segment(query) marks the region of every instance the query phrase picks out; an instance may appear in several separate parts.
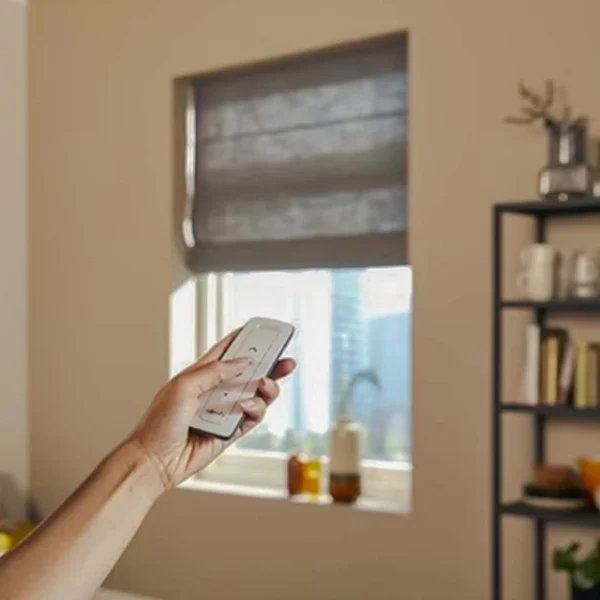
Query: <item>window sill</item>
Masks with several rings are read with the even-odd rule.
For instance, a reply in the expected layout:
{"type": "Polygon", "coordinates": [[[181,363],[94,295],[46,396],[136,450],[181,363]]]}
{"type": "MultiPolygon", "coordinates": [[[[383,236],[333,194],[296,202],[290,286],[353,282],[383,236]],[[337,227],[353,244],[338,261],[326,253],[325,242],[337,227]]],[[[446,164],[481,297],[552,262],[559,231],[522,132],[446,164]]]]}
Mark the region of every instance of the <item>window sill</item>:
{"type": "Polygon", "coordinates": [[[314,498],[307,496],[290,497],[282,490],[273,488],[217,482],[198,479],[191,479],[180,486],[180,489],[203,492],[225,494],[270,500],[284,500],[294,504],[324,507],[328,506],[348,510],[355,510],[387,514],[407,514],[411,511],[408,503],[393,503],[371,498],[359,499],[356,504],[334,504],[329,496],[325,495],[314,498]]]}

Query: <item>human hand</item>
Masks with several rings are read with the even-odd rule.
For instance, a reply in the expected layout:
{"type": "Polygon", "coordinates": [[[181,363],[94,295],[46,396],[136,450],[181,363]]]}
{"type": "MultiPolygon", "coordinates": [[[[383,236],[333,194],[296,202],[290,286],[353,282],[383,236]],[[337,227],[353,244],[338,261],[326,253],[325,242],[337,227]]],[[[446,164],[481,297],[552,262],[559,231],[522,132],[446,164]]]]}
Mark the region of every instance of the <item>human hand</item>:
{"type": "Polygon", "coordinates": [[[219,342],[198,361],[170,380],[158,393],[129,440],[137,445],[156,467],[165,489],[172,488],[204,468],[222,453],[226,448],[253,429],[264,417],[267,407],[277,398],[279,391],[277,380],[291,373],[295,368],[295,362],[290,359],[280,360],[270,378],[261,380],[256,396],[242,403],[245,417],[240,428],[231,440],[222,440],[213,436],[190,430],[190,425],[200,406],[199,397],[222,382],[239,375],[247,365],[247,358],[228,361],[219,360],[225,350],[239,332],[238,329],[219,342]]]}

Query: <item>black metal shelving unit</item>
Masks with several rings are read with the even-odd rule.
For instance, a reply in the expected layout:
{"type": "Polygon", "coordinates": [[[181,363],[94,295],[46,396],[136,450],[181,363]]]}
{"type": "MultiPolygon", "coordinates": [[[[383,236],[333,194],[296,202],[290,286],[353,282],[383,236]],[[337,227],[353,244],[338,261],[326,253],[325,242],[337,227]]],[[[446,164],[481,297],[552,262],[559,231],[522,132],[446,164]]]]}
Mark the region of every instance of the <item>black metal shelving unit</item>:
{"type": "Polygon", "coordinates": [[[502,593],[502,519],[507,516],[530,519],[535,528],[535,600],[546,600],[546,583],[547,567],[545,557],[547,527],[554,524],[600,527],[600,511],[589,509],[568,512],[564,511],[534,508],[520,502],[503,502],[501,485],[502,467],[502,426],[503,416],[508,413],[530,415],[534,425],[534,463],[544,462],[546,447],[546,426],[551,419],[600,421],[600,408],[579,409],[569,406],[537,406],[510,404],[502,395],[502,320],[504,312],[512,310],[530,310],[535,322],[543,329],[549,314],[600,314],[600,298],[587,300],[568,299],[545,302],[534,302],[517,299],[505,299],[502,294],[502,251],[503,217],[507,215],[521,215],[532,218],[535,223],[535,242],[546,242],[546,224],[550,219],[565,218],[590,214],[600,214],[600,199],[590,198],[568,203],[547,203],[542,201],[501,203],[493,206],[493,291],[492,414],[492,449],[493,465],[492,500],[493,504],[492,527],[492,600],[504,600],[502,593]]]}

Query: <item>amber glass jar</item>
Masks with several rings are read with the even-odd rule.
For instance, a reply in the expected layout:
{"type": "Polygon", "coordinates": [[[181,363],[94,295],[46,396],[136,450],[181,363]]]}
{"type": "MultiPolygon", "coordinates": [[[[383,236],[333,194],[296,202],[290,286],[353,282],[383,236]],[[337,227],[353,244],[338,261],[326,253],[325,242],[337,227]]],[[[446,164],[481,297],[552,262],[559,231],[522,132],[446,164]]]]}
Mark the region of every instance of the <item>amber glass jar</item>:
{"type": "Polygon", "coordinates": [[[303,453],[297,452],[290,455],[287,465],[287,487],[289,496],[295,496],[303,493],[305,485],[304,478],[304,473],[306,465],[306,458],[303,453]]]}

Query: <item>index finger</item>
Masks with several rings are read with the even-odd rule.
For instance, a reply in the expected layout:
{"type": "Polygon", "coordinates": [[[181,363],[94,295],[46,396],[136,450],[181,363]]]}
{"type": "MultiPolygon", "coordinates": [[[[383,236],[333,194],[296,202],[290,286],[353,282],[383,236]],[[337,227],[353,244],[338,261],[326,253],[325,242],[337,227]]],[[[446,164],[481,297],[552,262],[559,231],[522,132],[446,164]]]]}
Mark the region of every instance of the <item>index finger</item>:
{"type": "Polygon", "coordinates": [[[198,363],[199,365],[211,363],[221,358],[228,347],[238,335],[242,328],[240,327],[230,333],[214,345],[199,359],[198,363]]]}

